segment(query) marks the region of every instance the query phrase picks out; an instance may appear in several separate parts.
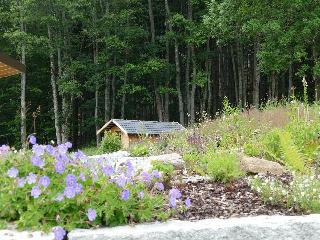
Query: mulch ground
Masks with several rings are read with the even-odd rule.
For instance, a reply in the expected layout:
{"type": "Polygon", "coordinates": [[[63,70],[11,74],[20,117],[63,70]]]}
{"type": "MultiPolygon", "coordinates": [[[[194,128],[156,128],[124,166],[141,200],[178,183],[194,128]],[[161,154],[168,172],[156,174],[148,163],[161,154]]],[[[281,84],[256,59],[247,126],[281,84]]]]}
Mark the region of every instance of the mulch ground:
{"type": "Polygon", "coordinates": [[[182,220],[196,220],[208,218],[220,218],[225,219],[225,218],[245,216],[266,215],[301,215],[302,213],[294,209],[290,209],[280,206],[276,206],[264,203],[256,192],[252,191],[245,178],[243,178],[232,183],[228,184],[214,182],[202,181],[194,183],[189,183],[179,186],[179,188],[184,196],[189,196],[192,202],[192,205],[187,212],[177,214],[173,217],[182,220]]]}

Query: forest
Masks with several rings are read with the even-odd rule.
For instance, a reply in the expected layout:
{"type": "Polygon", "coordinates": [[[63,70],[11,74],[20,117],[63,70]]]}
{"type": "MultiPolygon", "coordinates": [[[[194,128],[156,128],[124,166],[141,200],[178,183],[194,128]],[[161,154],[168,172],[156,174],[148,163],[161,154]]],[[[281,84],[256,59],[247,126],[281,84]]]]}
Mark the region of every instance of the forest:
{"type": "Polygon", "coordinates": [[[320,0],[0,0],[0,50],[21,61],[27,68],[26,74],[0,79],[0,143],[18,147],[24,144],[30,134],[34,134],[41,142],[48,143],[52,141],[59,143],[70,141],[77,147],[98,143],[100,139],[96,132],[105,122],[113,118],[167,121],[176,121],[186,126],[199,122],[204,118],[214,118],[221,109],[225,98],[233,105],[244,109],[257,108],[269,101],[289,101],[296,98],[311,102],[320,100],[320,0]]]}

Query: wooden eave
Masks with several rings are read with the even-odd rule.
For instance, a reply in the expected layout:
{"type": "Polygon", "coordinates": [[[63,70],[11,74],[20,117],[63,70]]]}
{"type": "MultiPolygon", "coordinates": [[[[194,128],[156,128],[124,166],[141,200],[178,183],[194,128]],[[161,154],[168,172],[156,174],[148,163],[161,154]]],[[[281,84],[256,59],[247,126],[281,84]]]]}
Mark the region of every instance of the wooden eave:
{"type": "Polygon", "coordinates": [[[105,124],[102,128],[98,130],[96,134],[99,135],[102,131],[107,130],[108,130],[114,126],[117,126],[123,133],[128,134],[125,130],[126,129],[123,129],[121,125],[119,123],[118,124],[116,120],[113,119],[111,120],[105,124]]]}
{"type": "Polygon", "coordinates": [[[0,78],[7,77],[13,75],[15,75],[21,73],[25,73],[26,69],[25,65],[22,64],[18,61],[1,52],[0,53],[0,78]]]}

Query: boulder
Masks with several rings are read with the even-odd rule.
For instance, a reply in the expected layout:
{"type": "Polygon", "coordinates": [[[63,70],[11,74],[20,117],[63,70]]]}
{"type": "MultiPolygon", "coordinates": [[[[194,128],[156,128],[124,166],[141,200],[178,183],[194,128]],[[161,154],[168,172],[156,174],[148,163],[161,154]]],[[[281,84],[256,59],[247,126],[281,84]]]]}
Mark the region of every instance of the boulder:
{"type": "Polygon", "coordinates": [[[271,161],[260,158],[244,156],[240,159],[240,165],[243,171],[250,173],[254,173],[257,174],[259,173],[268,174],[268,173],[279,176],[286,172],[286,170],[283,166],[276,162],[271,161]]]}

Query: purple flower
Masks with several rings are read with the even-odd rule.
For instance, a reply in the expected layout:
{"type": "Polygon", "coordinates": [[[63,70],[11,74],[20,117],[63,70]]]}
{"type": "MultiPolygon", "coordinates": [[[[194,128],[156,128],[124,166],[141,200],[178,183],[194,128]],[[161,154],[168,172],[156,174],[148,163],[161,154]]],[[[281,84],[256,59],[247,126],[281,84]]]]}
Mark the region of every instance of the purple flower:
{"type": "Polygon", "coordinates": [[[26,183],[26,179],[24,178],[17,178],[17,185],[19,188],[23,188],[24,187],[26,183]]]}
{"type": "Polygon", "coordinates": [[[159,179],[157,178],[161,178],[161,174],[158,170],[154,170],[153,169],[152,174],[153,177],[159,179]]]}
{"type": "Polygon", "coordinates": [[[45,164],[44,165],[44,161],[39,157],[41,156],[32,156],[31,161],[33,165],[39,167],[39,168],[43,168],[45,164]]]}
{"type": "Polygon", "coordinates": [[[83,188],[82,184],[76,184],[75,189],[76,194],[79,194],[83,192],[83,188]]]}
{"type": "Polygon", "coordinates": [[[55,154],[55,148],[51,145],[46,145],[46,150],[49,155],[54,156],[55,154]]]}
{"type": "Polygon", "coordinates": [[[39,186],[34,186],[31,191],[31,196],[35,197],[33,198],[38,198],[41,194],[41,190],[39,186]]]}
{"type": "Polygon", "coordinates": [[[126,189],[122,191],[121,198],[122,200],[127,201],[128,200],[130,195],[130,191],[126,189]]]}
{"type": "Polygon", "coordinates": [[[84,163],[86,163],[88,159],[87,160],[87,156],[81,151],[79,150],[73,154],[73,159],[75,160],[79,159],[80,160],[84,163]]]}
{"type": "Polygon", "coordinates": [[[65,170],[65,166],[63,162],[61,161],[57,161],[55,165],[55,169],[57,173],[62,174],[65,170]]]}
{"type": "Polygon", "coordinates": [[[39,181],[39,185],[45,187],[45,188],[49,186],[50,184],[50,178],[47,176],[44,176],[40,177],[39,181]]]}
{"type": "Polygon", "coordinates": [[[53,228],[52,231],[54,234],[55,240],[63,240],[66,234],[66,232],[62,227],[58,226],[57,226],[53,228]]]}
{"type": "Polygon", "coordinates": [[[144,196],[144,193],[145,192],[141,191],[138,193],[138,196],[141,200],[144,196]]]}
{"type": "Polygon", "coordinates": [[[55,199],[55,201],[60,202],[62,202],[64,199],[64,194],[59,194],[55,199]]]}
{"type": "Polygon", "coordinates": [[[124,187],[126,184],[126,178],[124,176],[120,176],[116,178],[115,179],[116,184],[120,187],[124,187]]]}
{"type": "Polygon", "coordinates": [[[156,187],[158,191],[163,191],[164,190],[164,186],[163,183],[159,182],[156,182],[155,184],[155,188],[156,187]]]}
{"type": "Polygon", "coordinates": [[[91,208],[90,207],[87,211],[87,214],[89,221],[94,221],[96,218],[97,217],[96,210],[95,210],[91,208]]]}
{"type": "Polygon", "coordinates": [[[128,160],[126,163],[126,168],[127,166],[126,171],[126,177],[130,178],[131,177],[134,175],[134,168],[132,162],[128,160]]]}
{"type": "Polygon", "coordinates": [[[16,167],[11,167],[8,171],[7,173],[10,178],[16,178],[17,177],[19,173],[18,169],[14,168],[16,167]]]}
{"type": "Polygon", "coordinates": [[[71,147],[72,149],[72,143],[71,142],[67,142],[66,141],[65,146],[70,149],[71,147]]]}
{"type": "Polygon", "coordinates": [[[66,177],[66,186],[76,186],[77,182],[77,180],[76,176],[72,174],[68,174],[66,177]]]}
{"type": "Polygon", "coordinates": [[[36,143],[36,137],[32,135],[31,135],[29,139],[29,143],[31,143],[33,145],[37,144],[36,143]]]}
{"type": "Polygon", "coordinates": [[[189,197],[185,200],[185,204],[188,209],[191,205],[191,201],[189,197]]]}
{"type": "Polygon", "coordinates": [[[170,197],[169,203],[171,208],[175,208],[176,206],[176,198],[170,197]]]}
{"type": "Polygon", "coordinates": [[[76,195],[76,188],[72,186],[67,186],[64,191],[64,196],[68,198],[69,199],[71,199],[75,197],[76,195]]]}
{"type": "Polygon", "coordinates": [[[2,145],[1,147],[0,145],[0,156],[3,155],[7,154],[10,150],[10,147],[6,145],[2,145]]]}
{"type": "Polygon", "coordinates": [[[36,144],[34,145],[33,145],[32,149],[33,153],[37,156],[40,156],[44,154],[44,147],[40,145],[36,144]]]}
{"type": "Polygon", "coordinates": [[[105,175],[107,176],[111,176],[114,172],[114,170],[112,166],[108,165],[106,167],[102,167],[104,168],[102,169],[105,175]]]}
{"type": "Polygon", "coordinates": [[[169,193],[170,198],[173,198],[178,199],[182,197],[180,196],[182,196],[180,191],[177,189],[174,188],[170,190],[169,193]]]}
{"type": "Polygon", "coordinates": [[[79,174],[79,178],[83,181],[85,181],[86,180],[84,174],[82,172],[79,174]]]}
{"type": "Polygon", "coordinates": [[[57,150],[58,148],[58,152],[62,155],[65,155],[67,153],[68,149],[68,147],[64,144],[60,144],[59,146],[58,144],[57,150]]]}
{"type": "Polygon", "coordinates": [[[28,184],[32,184],[36,183],[37,177],[37,175],[31,172],[27,177],[27,182],[28,184]]]}
{"type": "Polygon", "coordinates": [[[149,183],[151,182],[151,174],[150,174],[146,172],[142,172],[141,175],[142,178],[144,182],[149,183]]]}

